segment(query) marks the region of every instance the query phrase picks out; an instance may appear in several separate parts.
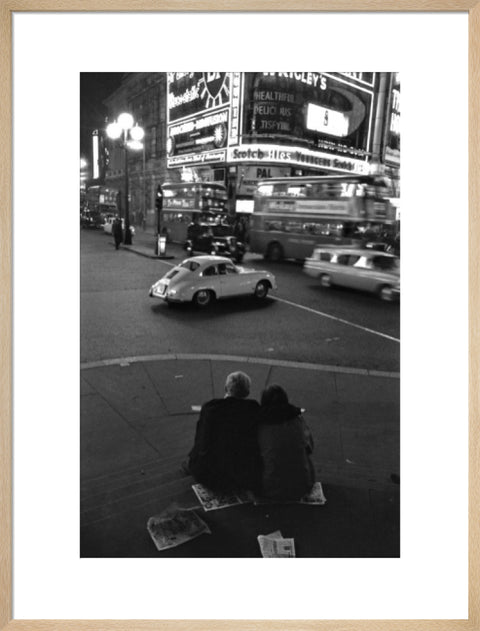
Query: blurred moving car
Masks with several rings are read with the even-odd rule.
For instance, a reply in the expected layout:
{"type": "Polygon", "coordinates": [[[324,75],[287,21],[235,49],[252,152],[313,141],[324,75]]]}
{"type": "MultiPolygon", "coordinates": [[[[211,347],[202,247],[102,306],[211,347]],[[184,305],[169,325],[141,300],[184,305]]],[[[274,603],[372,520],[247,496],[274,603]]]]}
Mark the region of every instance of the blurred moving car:
{"type": "Polygon", "coordinates": [[[365,244],[365,248],[368,249],[384,252],[390,253],[394,253],[394,249],[392,245],[384,242],[378,241],[380,242],[374,241],[370,241],[366,243],[365,244]]]}
{"type": "Polygon", "coordinates": [[[225,256],[232,258],[237,263],[241,263],[245,253],[245,244],[238,240],[232,233],[232,227],[221,224],[196,223],[198,224],[191,224],[188,229],[188,239],[183,246],[190,256],[194,256],[195,252],[203,252],[214,255],[225,256]]]}
{"type": "Polygon", "coordinates": [[[244,295],[250,295],[260,300],[265,299],[271,289],[275,290],[277,286],[275,276],[267,271],[260,271],[237,266],[229,258],[209,255],[188,258],[168,272],[150,288],[149,295],[155,298],[160,298],[168,303],[181,302],[192,302],[200,307],[205,307],[214,300],[244,295]]]}
{"type": "Polygon", "coordinates": [[[112,226],[113,222],[117,216],[116,214],[112,213],[108,213],[103,215],[103,222],[102,227],[104,231],[108,234],[112,234],[112,226]]]}
{"type": "MultiPolygon", "coordinates": [[[[110,234],[111,236],[113,229],[113,223],[117,217],[114,214],[113,216],[109,216],[105,218],[105,221],[103,225],[103,229],[106,234],[110,234]]],[[[132,235],[136,234],[135,233],[135,229],[134,226],[130,225],[130,230],[132,235]]],[[[122,230],[126,229],[125,228],[125,222],[123,218],[122,219],[122,230]]]]}
{"type": "MultiPolygon", "coordinates": [[[[110,216],[105,218],[105,221],[103,225],[103,229],[106,234],[112,234],[113,228],[113,224],[116,218],[115,216],[110,216]]],[[[124,222],[122,219],[122,229],[124,226],[124,222]]]]}
{"type": "Polygon", "coordinates": [[[398,257],[392,254],[371,250],[363,249],[316,247],[312,255],[304,261],[304,272],[309,275],[320,280],[320,284],[324,287],[336,285],[376,293],[382,300],[392,301],[400,297],[400,261],[398,257]]]}

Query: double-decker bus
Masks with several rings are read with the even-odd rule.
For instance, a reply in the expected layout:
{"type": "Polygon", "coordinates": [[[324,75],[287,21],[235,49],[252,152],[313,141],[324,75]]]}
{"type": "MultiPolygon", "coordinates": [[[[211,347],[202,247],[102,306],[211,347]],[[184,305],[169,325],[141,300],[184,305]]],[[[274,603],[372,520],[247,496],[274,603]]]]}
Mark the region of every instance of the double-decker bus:
{"type": "Polygon", "coordinates": [[[118,190],[100,185],[94,185],[88,187],[86,190],[85,199],[88,209],[92,212],[107,214],[109,213],[113,214],[117,214],[118,211],[117,206],[117,202],[118,190]]]}
{"type": "Polygon", "coordinates": [[[295,177],[272,179],[259,183],[254,194],[254,209],[251,217],[250,238],[250,250],[262,254],[268,259],[276,261],[286,258],[302,260],[311,255],[315,245],[347,245],[358,246],[366,241],[366,236],[374,237],[376,233],[392,230],[395,223],[395,209],[388,198],[389,190],[383,178],[364,175],[295,177]]]}
{"type": "Polygon", "coordinates": [[[83,227],[88,227],[97,228],[101,226],[109,215],[115,215],[118,213],[117,202],[118,190],[110,188],[100,185],[94,185],[86,188],[84,199],[84,205],[81,211],[81,222],[83,227]]]}
{"type": "Polygon", "coordinates": [[[222,184],[213,182],[183,182],[179,183],[164,183],[161,187],[163,199],[160,223],[161,232],[167,235],[168,240],[175,243],[185,243],[187,239],[187,228],[194,220],[200,222],[214,222],[216,218],[226,219],[227,215],[226,205],[227,199],[226,187],[222,184]]]}

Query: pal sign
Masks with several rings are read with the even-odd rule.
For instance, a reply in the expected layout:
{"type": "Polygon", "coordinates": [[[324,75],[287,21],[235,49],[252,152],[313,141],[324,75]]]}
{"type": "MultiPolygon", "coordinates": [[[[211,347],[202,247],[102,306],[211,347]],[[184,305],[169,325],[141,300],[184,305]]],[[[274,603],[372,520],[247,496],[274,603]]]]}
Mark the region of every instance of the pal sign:
{"type": "Polygon", "coordinates": [[[290,168],[277,167],[273,166],[246,166],[239,168],[237,184],[237,194],[242,195],[253,195],[258,181],[266,179],[281,177],[288,177],[290,174],[290,168]]]}

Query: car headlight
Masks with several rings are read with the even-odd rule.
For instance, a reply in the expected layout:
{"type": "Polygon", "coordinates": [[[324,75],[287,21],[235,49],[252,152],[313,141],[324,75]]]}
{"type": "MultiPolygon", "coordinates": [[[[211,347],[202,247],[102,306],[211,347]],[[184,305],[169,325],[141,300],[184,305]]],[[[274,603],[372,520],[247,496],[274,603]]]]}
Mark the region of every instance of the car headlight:
{"type": "Polygon", "coordinates": [[[168,295],[171,296],[172,296],[176,295],[177,291],[178,290],[172,289],[168,291],[168,295]]]}

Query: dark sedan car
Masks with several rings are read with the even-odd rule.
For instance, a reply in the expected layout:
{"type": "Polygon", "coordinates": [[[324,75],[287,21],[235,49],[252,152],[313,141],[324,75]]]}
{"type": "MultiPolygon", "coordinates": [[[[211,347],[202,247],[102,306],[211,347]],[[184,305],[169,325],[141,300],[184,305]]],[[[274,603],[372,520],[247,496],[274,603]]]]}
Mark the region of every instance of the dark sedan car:
{"type": "Polygon", "coordinates": [[[103,218],[101,213],[94,211],[86,210],[81,213],[80,218],[80,222],[81,228],[91,228],[96,229],[100,228],[103,224],[103,218]]]}
{"type": "Polygon", "coordinates": [[[242,262],[245,252],[245,245],[233,235],[231,227],[222,224],[218,225],[212,224],[192,224],[188,230],[188,238],[184,246],[189,255],[193,257],[196,252],[201,252],[213,255],[223,256],[227,256],[238,263],[242,262]]]}

